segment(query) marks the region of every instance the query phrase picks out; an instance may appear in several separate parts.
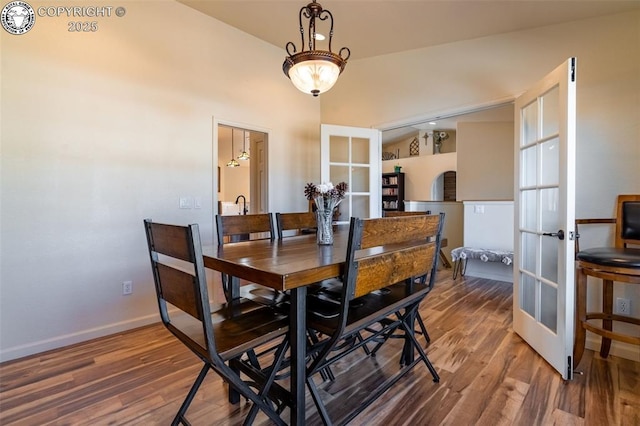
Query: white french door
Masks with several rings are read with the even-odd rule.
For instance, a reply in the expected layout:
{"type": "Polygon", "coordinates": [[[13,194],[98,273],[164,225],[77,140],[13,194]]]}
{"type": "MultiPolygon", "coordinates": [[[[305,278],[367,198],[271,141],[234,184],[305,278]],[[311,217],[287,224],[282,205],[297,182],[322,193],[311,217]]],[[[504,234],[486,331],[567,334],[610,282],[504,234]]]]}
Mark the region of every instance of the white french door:
{"type": "Polygon", "coordinates": [[[566,379],[572,379],[573,365],[572,357],[574,333],[574,258],[575,184],[576,58],[571,58],[517,99],[515,105],[515,230],[513,325],[515,331],[566,379]]]}
{"type": "Polygon", "coordinates": [[[321,181],[335,184],[345,181],[348,185],[348,191],[346,196],[339,206],[339,222],[346,223],[353,217],[367,218],[381,216],[381,201],[380,197],[381,185],[381,132],[377,129],[321,124],[321,181]]]}

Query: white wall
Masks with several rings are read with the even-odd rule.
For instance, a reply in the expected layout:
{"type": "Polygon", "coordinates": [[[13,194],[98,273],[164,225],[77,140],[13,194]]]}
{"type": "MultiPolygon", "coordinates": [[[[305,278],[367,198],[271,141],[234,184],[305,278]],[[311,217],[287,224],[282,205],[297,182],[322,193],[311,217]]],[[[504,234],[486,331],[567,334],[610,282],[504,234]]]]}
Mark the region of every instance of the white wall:
{"type": "Polygon", "coordinates": [[[514,122],[466,122],[458,124],[458,144],[457,161],[458,165],[457,178],[457,200],[513,200],[514,152],[514,122]]]}
{"type": "MultiPolygon", "coordinates": [[[[513,201],[465,201],[463,210],[464,220],[464,232],[463,245],[466,247],[514,251],[514,230],[513,226],[514,208],[513,201]]],[[[513,266],[497,262],[483,262],[478,259],[469,259],[466,266],[465,275],[498,280],[508,282],[513,282],[513,266]]]]}
{"type": "MultiPolygon", "coordinates": [[[[470,40],[350,62],[335,87],[322,98],[321,122],[357,126],[384,127],[384,124],[405,123],[414,119],[433,117],[444,111],[462,110],[468,107],[516,97],[571,56],[577,56],[577,164],[576,217],[613,217],[616,194],[625,193],[640,193],[640,34],[640,11],[631,12],[470,40]]],[[[633,314],[640,317],[640,287],[617,285],[614,296],[622,295],[632,299],[633,314]]],[[[600,302],[599,292],[589,291],[588,306],[597,306],[600,302]]],[[[631,350],[638,357],[637,347],[631,350]]]]}
{"type": "MultiPolygon", "coordinates": [[[[66,18],[37,18],[33,30],[17,37],[1,30],[1,85],[0,356],[2,361],[159,320],[142,221],[146,218],[174,223],[200,223],[203,242],[213,242],[212,203],[214,167],[212,145],[213,117],[270,130],[270,181],[270,210],[305,210],[308,204],[302,192],[305,182],[319,179],[319,101],[296,90],[281,72],[284,50],[265,43],[176,2],[123,2],[127,15],[100,19],[97,33],[68,33],[66,18]],[[178,210],[179,196],[202,197],[203,209],[178,210]],[[123,280],[133,280],[133,296],[120,295],[123,280]]],[[[51,4],[31,1],[34,8],[51,4]]],[[[91,5],[113,5],[98,0],[91,5]]]]}

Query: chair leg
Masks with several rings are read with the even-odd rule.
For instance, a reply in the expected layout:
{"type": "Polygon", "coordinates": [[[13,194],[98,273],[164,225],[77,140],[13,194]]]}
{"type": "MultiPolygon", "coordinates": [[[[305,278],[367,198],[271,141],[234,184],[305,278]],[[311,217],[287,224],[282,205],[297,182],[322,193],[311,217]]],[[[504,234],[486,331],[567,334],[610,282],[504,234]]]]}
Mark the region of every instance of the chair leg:
{"type": "Polygon", "coordinates": [[[176,426],[181,423],[188,424],[184,416],[194,397],[202,383],[208,372],[210,368],[209,364],[205,363],[199,374],[182,404],[178,412],[172,422],[172,426],[176,426]]]}
{"type": "MultiPolygon", "coordinates": [[[[403,320],[401,325],[405,332],[409,337],[413,347],[418,350],[419,355],[424,362],[431,373],[433,377],[433,381],[437,383],[440,379],[437,372],[428,358],[422,347],[417,340],[412,330],[411,317],[412,319],[412,312],[408,311],[403,316],[403,320]]],[[[413,308],[410,310],[415,310],[417,306],[413,308]]]]}
{"type": "MultiPolygon", "coordinates": [[[[319,371],[324,382],[325,381],[334,381],[335,377],[330,367],[328,365],[327,367],[319,371]]],[[[311,345],[313,345],[318,344],[319,340],[314,330],[308,329],[308,334],[311,345]]],[[[316,357],[315,355],[314,358],[316,357]]]]}
{"type": "MultiPolygon", "coordinates": [[[[604,314],[609,315],[613,315],[613,282],[610,280],[603,280],[603,301],[602,310],[604,314]]],[[[603,336],[601,342],[600,356],[604,358],[608,357],[611,345],[611,339],[607,338],[603,336]]],[[[612,320],[606,319],[602,321],[602,328],[609,331],[612,331],[612,320]]]]}
{"type": "Polygon", "coordinates": [[[312,377],[308,376],[307,379],[307,385],[310,391],[313,400],[324,425],[327,426],[332,425],[332,423],[328,413],[321,399],[317,388],[314,382],[312,377]]]}
{"type": "Polygon", "coordinates": [[[420,314],[418,313],[417,312],[416,319],[420,327],[421,331],[424,336],[427,343],[430,343],[430,337],[427,331],[423,321],[420,314]]]}
{"type": "MultiPolygon", "coordinates": [[[[232,404],[238,404],[240,401],[240,394],[237,389],[236,389],[229,383],[228,398],[228,402],[232,404]]],[[[236,363],[240,362],[236,359],[229,360],[229,367],[235,374],[240,375],[240,370],[236,363]]]]}
{"type": "MultiPolygon", "coordinates": [[[[274,381],[278,371],[284,359],[284,357],[289,346],[287,338],[278,348],[274,357],[274,364],[268,369],[269,373],[263,385],[258,394],[258,396],[266,402],[269,390],[274,381]]],[[[243,424],[246,425],[251,425],[254,421],[260,407],[256,404],[253,404],[243,424]]]]}

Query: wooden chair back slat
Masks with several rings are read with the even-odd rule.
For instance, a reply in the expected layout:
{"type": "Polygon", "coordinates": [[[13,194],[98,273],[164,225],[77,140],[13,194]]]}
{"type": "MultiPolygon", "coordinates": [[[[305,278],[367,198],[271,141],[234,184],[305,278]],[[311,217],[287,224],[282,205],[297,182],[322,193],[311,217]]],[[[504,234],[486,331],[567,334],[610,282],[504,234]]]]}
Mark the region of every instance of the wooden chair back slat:
{"type": "Polygon", "coordinates": [[[278,237],[283,238],[283,231],[296,230],[298,235],[302,230],[309,229],[313,229],[317,226],[315,213],[311,212],[301,212],[299,213],[276,213],[276,219],[278,230],[278,237]]]}
{"type": "Polygon", "coordinates": [[[239,215],[216,215],[216,219],[218,238],[218,242],[221,246],[224,242],[224,237],[249,234],[262,233],[270,233],[268,238],[273,239],[275,238],[272,215],[269,213],[261,214],[239,215]]]}
{"type": "Polygon", "coordinates": [[[356,298],[396,283],[415,277],[421,276],[427,274],[431,269],[433,264],[437,246],[435,242],[419,245],[418,246],[358,261],[358,274],[356,280],[354,292],[354,297],[356,298]]]}
{"type": "Polygon", "coordinates": [[[617,200],[616,233],[615,246],[619,248],[623,248],[629,245],[640,245],[640,195],[618,195],[617,200]]]}
{"type": "Polygon", "coordinates": [[[199,320],[204,320],[200,306],[201,297],[198,284],[194,276],[190,274],[158,262],[157,267],[159,286],[161,293],[161,298],[199,320]]]}
{"type": "Polygon", "coordinates": [[[363,221],[362,237],[359,249],[363,249],[390,244],[394,244],[414,240],[423,240],[438,234],[440,219],[439,215],[410,215],[404,216],[392,217],[380,219],[363,221]]]}
{"type": "Polygon", "coordinates": [[[153,239],[151,243],[155,252],[189,262],[193,262],[193,258],[194,254],[188,244],[189,238],[188,234],[189,230],[187,227],[155,223],[149,222],[151,234],[153,239]]]}

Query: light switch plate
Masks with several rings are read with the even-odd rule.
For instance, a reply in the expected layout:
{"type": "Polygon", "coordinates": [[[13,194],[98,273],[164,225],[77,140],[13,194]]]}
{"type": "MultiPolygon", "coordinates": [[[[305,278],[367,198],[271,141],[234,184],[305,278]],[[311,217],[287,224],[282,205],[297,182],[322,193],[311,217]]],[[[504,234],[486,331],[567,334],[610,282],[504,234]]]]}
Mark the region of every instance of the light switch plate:
{"type": "Polygon", "coordinates": [[[192,201],[190,197],[180,197],[179,200],[179,208],[182,209],[191,209],[192,207],[192,201]]]}

